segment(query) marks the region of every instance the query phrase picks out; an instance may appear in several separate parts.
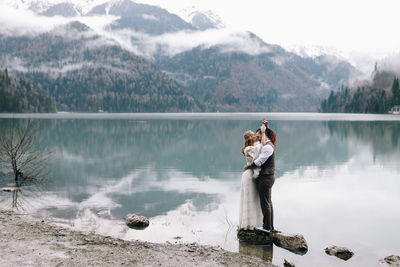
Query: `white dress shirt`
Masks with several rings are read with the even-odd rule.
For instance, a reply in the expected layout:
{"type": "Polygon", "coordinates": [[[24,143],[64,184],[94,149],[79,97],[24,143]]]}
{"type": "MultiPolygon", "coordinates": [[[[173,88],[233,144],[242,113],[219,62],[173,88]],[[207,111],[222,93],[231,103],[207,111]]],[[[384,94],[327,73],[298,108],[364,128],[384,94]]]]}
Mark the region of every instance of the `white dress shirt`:
{"type": "Polygon", "coordinates": [[[254,162],[255,165],[259,167],[266,162],[269,157],[273,154],[274,150],[273,146],[272,146],[270,141],[268,141],[267,144],[262,147],[260,154],[256,160],[254,162]]]}

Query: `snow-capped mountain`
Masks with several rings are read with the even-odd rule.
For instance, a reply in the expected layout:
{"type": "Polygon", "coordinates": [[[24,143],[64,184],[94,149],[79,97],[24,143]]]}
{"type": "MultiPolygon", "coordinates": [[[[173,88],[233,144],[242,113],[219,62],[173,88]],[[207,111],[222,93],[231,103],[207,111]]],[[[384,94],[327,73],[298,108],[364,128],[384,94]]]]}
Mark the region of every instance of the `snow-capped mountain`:
{"type": "Polygon", "coordinates": [[[49,10],[50,8],[61,5],[66,6],[66,5],[71,7],[75,10],[77,15],[84,15],[88,12],[94,7],[106,3],[118,2],[121,0],[5,0],[4,3],[16,8],[28,9],[40,14],[45,12],[49,10]]]}
{"type": "Polygon", "coordinates": [[[350,63],[363,73],[368,76],[373,70],[375,63],[379,63],[383,58],[383,56],[378,54],[363,53],[357,52],[346,52],[338,49],[334,47],[325,46],[319,45],[321,46],[309,45],[311,46],[297,45],[287,45],[283,46],[286,50],[305,58],[311,57],[312,58],[322,57],[335,58],[338,60],[346,61],[350,63]]]}
{"type": "MultiPolygon", "coordinates": [[[[237,32],[230,29],[218,29],[224,27],[221,19],[211,11],[202,11],[193,7],[172,13],[161,7],[129,0],[2,0],[1,5],[6,2],[19,9],[27,9],[34,12],[19,11],[22,15],[15,17],[19,10],[11,10],[13,14],[7,14],[4,9],[0,17],[0,44],[0,66],[7,66],[9,70],[47,84],[49,93],[56,86],[56,82],[62,82],[67,96],[70,88],[93,88],[95,93],[106,94],[109,86],[124,84],[129,80],[129,84],[136,84],[135,77],[128,77],[123,81],[119,81],[120,74],[126,72],[124,65],[133,62],[128,72],[133,75],[140,72],[145,64],[148,71],[142,78],[157,83],[162,72],[167,75],[165,89],[172,85],[178,89],[182,86],[209,110],[232,111],[254,111],[265,110],[265,104],[269,106],[269,111],[316,111],[321,97],[347,83],[358,73],[350,64],[334,57],[308,57],[322,54],[321,49],[312,52],[297,50],[303,57],[287,51],[278,45],[270,45],[251,32],[237,32]],[[49,74],[49,69],[54,73],[64,73],[75,85],[69,86],[68,80],[52,81],[54,77],[40,76],[49,74]],[[107,84],[102,80],[108,77],[112,77],[107,84]],[[93,78],[90,83],[86,83],[89,77],[93,78]],[[92,76],[94,72],[103,74],[92,76]],[[20,38],[12,38],[13,34],[20,38]]],[[[77,108],[76,104],[81,95],[77,89],[74,100],[59,99],[59,104],[67,110],[77,108]]],[[[103,104],[92,103],[96,109],[103,104]]],[[[120,86],[114,90],[127,88],[130,86],[120,86]]],[[[89,110],[82,106],[79,110],[89,110]]]]}
{"type": "Polygon", "coordinates": [[[347,56],[343,52],[334,47],[320,46],[310,45],[312,46],[296,45],[288,45],[283,47],[285,48],[285,49],[302,57],[315,57],[327,55],[330,55],[343,59],[347,56]]]}
{"type": "Polygon", "coordinates": [[[212,28],[218,29],[225,28],[225,26],[221,18],[210,10],[200,10],[195,7],[196,6],[190,6],[192,7],[185,8],[179,11],[178,16],[179,16],[187,22],[191,24],[195,27],[200,30],[204,30],[212,28]]]}

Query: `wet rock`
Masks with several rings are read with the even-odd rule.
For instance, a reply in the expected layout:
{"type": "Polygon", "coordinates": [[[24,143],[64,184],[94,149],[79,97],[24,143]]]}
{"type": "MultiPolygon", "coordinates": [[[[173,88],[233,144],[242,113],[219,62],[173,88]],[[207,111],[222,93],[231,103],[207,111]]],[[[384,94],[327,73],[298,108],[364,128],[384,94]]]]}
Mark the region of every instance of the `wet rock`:
{"type": "Polygon", "coordinates": [[[241,241],[250,243],[255,244],[271,244],[273,239],[272,234],[266,233],[261,231],[257,231],[249,230],[239,229],[237,235],[238,239],[241,241]]]}
{"type": "Polygon", "coordinates": [[[325,251],[328,255],[335,256],[346,261],[351,258],[354,254],[352,251],[347,248],[343,247],[334,246],[330,246],[330,247],[325,248],[325,251]]]}
{"type": "Polygon", "coordinates": [[[295,264],[285,259],[284,260],[284,267],[295,267],[295,264]]]}
{"type": "Polygon", "coordinates": [[[400,267],[400,256],[395,255],[391,255],[384,258],[385,259],[380,259],[379,262],[387,266],[396,267],[400,267]]]}
{"type": "Polygon", "coordinates": [[[306,254],[308,250],[308,246],[306,241],[302,234],[292,234],[277,232],[279,233],[274,233],[273,237],[273,241],[275,245],[291,251],[294,253],[302,255],[306,254]]]}
{"type": "Polygon", "coordinates": [[[128,227],[136,229],[140,229],[145,228],[148,226],[149,226],[149,221],[146,217],[137,215],[135,214],[128,214],[126,217],[126,223],[128,227]]]}

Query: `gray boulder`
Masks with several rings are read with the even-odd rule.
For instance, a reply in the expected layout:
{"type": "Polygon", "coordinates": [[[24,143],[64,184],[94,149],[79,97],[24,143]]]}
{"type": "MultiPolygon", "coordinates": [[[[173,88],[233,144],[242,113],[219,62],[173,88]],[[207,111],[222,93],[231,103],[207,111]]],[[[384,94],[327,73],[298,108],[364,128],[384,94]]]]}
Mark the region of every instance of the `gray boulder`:
{"type": "Polygon", "coordinates": [[[278,232],[279,233],[274,233],[273,237],[273,241],[275,245],[291,251],[294,253],[302,255],[306,254],[308,250],[308,246],[306,241],[303,235],[299,234],[290,234],[278,232]]]}
{"type": "Polygon", "coordinates": [[[334,246],[330,246],[330,247],[325,248],[325,251],[328,255],[335,256],[346,261],[351,258],[354,254],[352,251],[347,248],[343,247],[334,246]]]}
{"type": "Polygon", "coordinates": [[[388,256],[383,259],[379,260],[380,263],[387,266],[396,267],[400,267],[400,256],[395,255],[392,255],[388,256]]]}
{"type": "Polygon", "coordinates": [[[272,244],[273,240],[273,236],[272,233],[266,233],[262,231],[258,231],[250,230],[239,229],[237,233],[237,236],[240,241],[249,243],[254,244],[263,245],[272,244]]]}
{"type": "Polygon", "coordinates": [[[133,228],[144,228],[148,226],[149,226],[149,221],[146,217],[134,214],[128,214],[126,217],[126,223],[128,227],[133,228]]]}

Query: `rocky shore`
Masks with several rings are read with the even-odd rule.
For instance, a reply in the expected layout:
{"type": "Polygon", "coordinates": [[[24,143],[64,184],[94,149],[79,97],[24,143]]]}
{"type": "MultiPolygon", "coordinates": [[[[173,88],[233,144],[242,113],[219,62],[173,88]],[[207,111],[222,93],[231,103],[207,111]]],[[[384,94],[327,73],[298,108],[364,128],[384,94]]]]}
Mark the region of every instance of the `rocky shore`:
{"type": "Polygon", "coordinates": [[[238,253],[229,252],[217,247],[203,246],[194,243],[190,244],[162,244],[137,241],[126,241],[109,237],[79,232],[53,225],[24,214],[0,210],[0,266],[131,266],[272,266],[271,263],[258,258],[238,253]]]}

